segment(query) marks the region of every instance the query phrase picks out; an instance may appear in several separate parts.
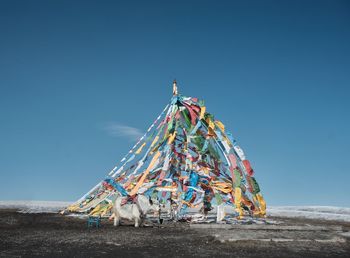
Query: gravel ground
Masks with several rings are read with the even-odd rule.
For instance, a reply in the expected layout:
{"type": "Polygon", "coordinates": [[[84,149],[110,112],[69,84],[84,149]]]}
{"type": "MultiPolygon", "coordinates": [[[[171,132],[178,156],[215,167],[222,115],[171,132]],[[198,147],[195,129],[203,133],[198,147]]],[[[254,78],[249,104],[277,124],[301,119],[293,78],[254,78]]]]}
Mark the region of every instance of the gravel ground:
{"type": "Polygon", "coordinates": [[[185,257],[192,256],[211,257],[215,256],[234,257],[350,257],[350,224],[325,221],[319,221],[295,219],[270,218],[281,223],[272,227],[263,225],[259,228],[246,229],[241,225],[236,228],[228,225],[217,228],[211,224],[192,227],[187,223],[167,223],[160,226],[156,224],[135,229],[130,223],[124,222],[123,226],[115,227],[108,221],[103,221],[101,229],[87,229],[86,220],[54,214],[24,214],[9,210],[0,210],[0,257],[135,257],[185,257]]]}

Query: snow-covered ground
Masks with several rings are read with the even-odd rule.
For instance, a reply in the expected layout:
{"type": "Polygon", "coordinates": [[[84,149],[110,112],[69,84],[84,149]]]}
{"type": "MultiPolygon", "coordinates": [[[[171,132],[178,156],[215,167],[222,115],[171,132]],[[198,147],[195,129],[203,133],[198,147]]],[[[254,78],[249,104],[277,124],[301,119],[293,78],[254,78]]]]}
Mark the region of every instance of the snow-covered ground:
{"type": "Polygon", "coordinates": [[[0,209],[17,209],[24,213],[55,213],[63,209],[69,205],[73,203],[71,202],[57,201],[0,201],[0,209]]]}
{"type": "Polygon", "coordinates": [[[284,217],[295,218],[304,218],[315,219],[330,220],[350,222],[350,208],[337,207],[329,206],[272,206],[267,209],[267,215],[270,216],[284,217]]]}
{"type": "MultiPolygon", "coordinates": [[[[267,210],[267,215],[271,216],[295,218],[304,218],[315,219],[330,220],[350,222],[350,208],[346,208],[329,206],[269,206],[267,210]]],[[[53,201],[0,201],[0,209],[17,209],[22,212],[33,213],[54,213],[59,211],[63,209],[73,202],[53,201]]]]}

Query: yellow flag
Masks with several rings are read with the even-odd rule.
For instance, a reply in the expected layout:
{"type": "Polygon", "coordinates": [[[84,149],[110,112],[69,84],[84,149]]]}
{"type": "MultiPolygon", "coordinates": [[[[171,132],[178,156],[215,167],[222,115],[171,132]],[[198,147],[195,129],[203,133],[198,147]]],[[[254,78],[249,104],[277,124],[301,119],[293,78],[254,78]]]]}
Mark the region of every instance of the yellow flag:
{"type": "Polygon", "coordinates": [[[171,144],[174,140],[176,136],[176,130],[174,133],[170,135],[168,140],[168,144],[171,144]]]}
{"type": "Polygon", "coordinates": [[[266,214],[266,203],[264,199],[260,193],[259,192],[256,196],[258,201],[260,205],[260,209],[261,215],[265,216],[266,214]]]}
{"type": "Polygon", "coordinates": [[[221,121],[217,120],[216,119],[215,123],[217,127],[219,127],[222,132],[225,132],[225,127],[223,123],[221,121]]]}
{"type": "Polygon", "coordinates": [[[201,108],[200,115],[199,119],[203,119],[205,114],[206,108],[207,107],[203,106],[201,108]]]}
{"type": "Polygon", "coordinates": [[[234,200],[235,202],[236,210],[239,214],[239,217],[242,217],[243,213],[241,206],[241,199],[242,195],[241,188],[237,187],[235,189],[235,193],[234,200]]]}
{"type": "Polygon", "coordinates": [[[213,131],[215,126],[215,125],[211,119],[209,121],[209,129],[210,127],[213,131]]]}
{"type": "Polygon", "coordinates": [[[143,143],[138,149],[135,153],[136,154],[142,153],[141,152],[143,148],[146,144],[147,143],[143,143]]]}
{"type": "Polygon", "coordinates": [[[232,184],[227,183],[223,182],[219,182],[215,181],[216,182],[212,182],[211,187],[212,185],[212,188],[227,194],[231,192],[232,192],[232,184]]]}
{"type": "Polygon", "coordinates": [[[151,145],[152,148],[158,140],[159,138],[158,134],[154,139],[151,145]]]}

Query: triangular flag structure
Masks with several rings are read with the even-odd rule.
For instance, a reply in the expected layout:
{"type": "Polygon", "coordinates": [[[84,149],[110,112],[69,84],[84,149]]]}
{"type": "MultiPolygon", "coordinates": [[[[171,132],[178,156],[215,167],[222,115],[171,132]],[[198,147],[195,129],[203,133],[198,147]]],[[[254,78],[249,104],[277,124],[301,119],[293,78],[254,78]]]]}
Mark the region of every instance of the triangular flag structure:
{"type": "Polygon", "coordinates": [[[242,149],[238,146],[231,134],[227,132],[223,123],[215,119],[213,115],[207,112],[203,101],[178,94],[176,82],[174,81],[171,101],[148,129],[116,167],[111,170],[106,178],[75,203],[67,208],[68,212],[86,213],[104,216],[110,214],[112,203],[118,194],[124,196],[132,196],[139,194],[158,199],[160,203],[175,203],[182,214],[186,213],[188,207],[192,208],[202,206],[205,211],[209,211],[215,206],[223,204],[233,206],[237,217],[250,216],[264,217],[266,213],[266,205],[257,182],[254,177],[254,172],[242,149]]]}

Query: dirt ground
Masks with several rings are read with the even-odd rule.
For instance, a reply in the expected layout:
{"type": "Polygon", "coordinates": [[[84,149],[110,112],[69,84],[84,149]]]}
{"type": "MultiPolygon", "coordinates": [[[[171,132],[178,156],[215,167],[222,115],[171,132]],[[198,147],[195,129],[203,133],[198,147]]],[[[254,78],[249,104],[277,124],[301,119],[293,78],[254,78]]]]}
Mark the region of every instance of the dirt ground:
{"type": "Polygon", "coordinates": [[[101,229],[89,229],[85,219],[64,216],[57,214],[24,214],[9,210],[0,210],[0,257],[186,257],[191,256],[212,257],[216,256],[227,257],[350,257],[350,237],[348,233],[350,227],[350,223],[343,223],[294,219],[271,218],[281,223],[277,225],[253,227],[249,228],[244,225],[235,226],[211,224],[207,225],[182,223],[166,223],[162,225],[155,224],[136,229],[129,223],[119,227],[113,227],[111,222],[103,220],[101,229]]]}

